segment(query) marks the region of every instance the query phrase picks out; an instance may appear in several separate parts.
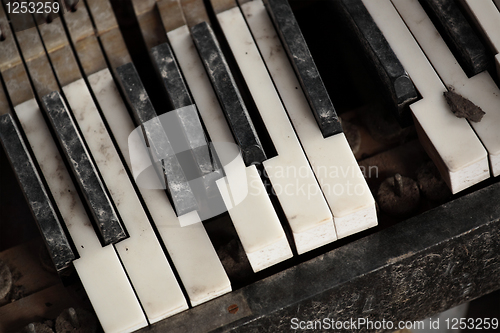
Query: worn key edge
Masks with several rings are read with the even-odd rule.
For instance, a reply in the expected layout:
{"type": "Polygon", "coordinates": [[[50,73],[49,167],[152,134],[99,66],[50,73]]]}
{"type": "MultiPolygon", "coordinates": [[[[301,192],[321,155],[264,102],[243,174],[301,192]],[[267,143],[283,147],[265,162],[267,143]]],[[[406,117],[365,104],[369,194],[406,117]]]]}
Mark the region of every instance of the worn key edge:
{"type": "Polygon", "coordinates": [[[273,22],[277,29],[278,34],[297,74],[300,82],[319,126],[325,138],[342,132],[342,127],[333,105],[327,92],[299,26],[289,5],[287,0],[264,0],[264,3],[273,22]]]}
{"type": "Polygon", "coordinates": [[[97,169],[93,162],[88,151],[85,146],[83,139],[80,135],[59,92],[54,92],[42,97],[42,104],[64,153],[69,162],[70,166],[78,181],[77,182],[90,208],[91,213],[101,234],[103,243],[105,245],[113,244],[119,242],[127,237],[125,230],[121,224],[117,213],[105,189],[105,186],[99,177],[97,169]]]}
{"type": "Polygon", "coordinates": [[[21,133],[14,120],[10,114],[6,114],[0,117],[0,140],[9,160],[11,165],[14,169],[17,180],[23,191],[25,198],[36,221],[52,260],[57,270],[60,271],[69,266],[76,256],[65,233],[48,193],[36,168],[35,163],[31,156],[23,139],[21,133]]]}

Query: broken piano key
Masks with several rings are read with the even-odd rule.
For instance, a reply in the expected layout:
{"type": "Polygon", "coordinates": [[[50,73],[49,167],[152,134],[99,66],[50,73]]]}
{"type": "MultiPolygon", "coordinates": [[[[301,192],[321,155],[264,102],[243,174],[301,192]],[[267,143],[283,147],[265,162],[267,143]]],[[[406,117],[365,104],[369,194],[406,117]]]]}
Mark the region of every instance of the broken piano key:
{"type": "Polygon", "coordinates": [[[165,180],[165,186],[171,197],[175,209],[178,216],[197,210],[198,206],[191,187],[181,166],[169,139],[151,102],[136,70],[132,63],[128,63],[116,69],[124,92],[127,100],[132,109],[136,121],[142,128],[146,142],[150,150],[154,162],[160,162],[161,166],[157,172],[161,174],[161,178],[165,180]]]}

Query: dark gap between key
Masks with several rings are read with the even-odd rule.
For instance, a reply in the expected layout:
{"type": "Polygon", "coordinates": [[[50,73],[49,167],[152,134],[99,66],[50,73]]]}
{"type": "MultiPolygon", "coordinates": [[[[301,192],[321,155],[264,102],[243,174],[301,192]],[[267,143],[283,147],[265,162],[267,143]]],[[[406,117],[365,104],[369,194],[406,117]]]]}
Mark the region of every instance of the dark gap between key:
{"type": "MultiPolygon", "coordinates": [[[[160,111],[167,105],[169,111],[171,108],[170,103],[164,95],[160,85],[156,78],[154,67],[145,42],[131,0],[110,0],[111,5],[126,46],[143,84],[158,115],[165,113],[160,111]]],[[[155,7],[155,14],[159,15],[155,7]]]]}

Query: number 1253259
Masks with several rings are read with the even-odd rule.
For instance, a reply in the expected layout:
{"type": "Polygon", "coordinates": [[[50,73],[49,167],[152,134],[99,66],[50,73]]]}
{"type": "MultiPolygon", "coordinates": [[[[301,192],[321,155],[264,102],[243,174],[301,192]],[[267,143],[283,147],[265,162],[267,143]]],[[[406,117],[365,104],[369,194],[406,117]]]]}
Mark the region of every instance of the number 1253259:
{"type": "Polygon", "coordinates": [[[7,8],[7,12],[10,14],[16,14],[20,13],[23,14],[27,13],[34,14],[44,14],[59,13],[60,7],[59,3],[56,1],[54,2],[9,2],[6,4],[7,8]]]}

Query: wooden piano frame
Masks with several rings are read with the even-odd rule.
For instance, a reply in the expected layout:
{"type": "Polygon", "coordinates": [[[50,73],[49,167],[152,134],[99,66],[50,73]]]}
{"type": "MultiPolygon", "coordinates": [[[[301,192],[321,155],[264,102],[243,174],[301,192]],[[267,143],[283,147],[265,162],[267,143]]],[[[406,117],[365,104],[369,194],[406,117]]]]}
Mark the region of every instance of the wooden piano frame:
{"type": "Polygon", "coordinates": [[[500,182],[491,185],[391,227],[348,244],[226,295],[143,329],[137,332],[221,332],[231,330],[235,332],[280,332],[290,330],[291,319],[308,320],[322,320],[328,318],[340,321],[362,318],[373,321],[393,321],[420,320],[491,292],[500,289],[500,182]]]}

